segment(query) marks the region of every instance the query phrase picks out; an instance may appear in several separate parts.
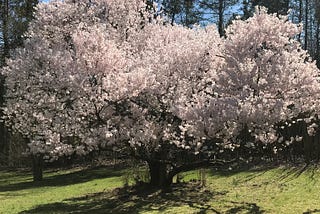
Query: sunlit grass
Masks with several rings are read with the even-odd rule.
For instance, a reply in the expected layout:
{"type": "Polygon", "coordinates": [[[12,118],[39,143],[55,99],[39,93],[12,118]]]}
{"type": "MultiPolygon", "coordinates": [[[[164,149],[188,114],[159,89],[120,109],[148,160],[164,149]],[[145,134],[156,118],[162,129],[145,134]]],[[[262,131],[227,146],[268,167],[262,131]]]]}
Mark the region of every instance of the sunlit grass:
{"type": "Polygon", "coordinates": [[[132,174],[132,170],[115,170],[111,168],[100,168],[85,170],[77,169],[46,173],[44,181],[34,184],[29,173],[0,172],[0,213],[105,213],[228,213],[311,213],[320,212],[320,170],[313,166],[308,168],[286,167],[281,167],[270,169],[235,172],[231,171],[219,172],[208,170],[205,188],[193,181],[199,179],[198,171],[185,172],[182,179],[190,183],[174,184],[171,192],[164,192],[144,186],[135,187],[123,187],[126,173],[132,174]]]}
{"type": "Polygon", "coordinates": [[[239,204],[249,205],[258,207],[266,213],[301,213],[315,211],[320,211],[320,193],[319,189],[320,181],[320,171],[316,168],[312,167],[304,170],[301,168],[279,168],[261,171],[243,172],[231,174],[229,176],[221,175],[215,175],[210,178],[210,182],[209,189],[227,190],[227,193],[222,201],[214,201],[211,206],[218,207],[223,211],[228,210],[226,208],[234,206],[235,202],[239,204]]]}
{"type": "MultiPolygon", "coordinates": [[[[39,205],[60,202],[68,198],[77,197],[88,194],[114,188],[122,185],[122,183],[120,171],[115,172],[110,169],[101,169],[86,170],[82,171],[79,169],[45,173],[45,177],[43,181],[35,183],[32,182],[32,177],[30,173],[4,172],[0,172],[0,213],[18,213],[24,210],[35,208],[39,205]]],[[[54,213],[54,208],[50,212],[54,213]]]]}

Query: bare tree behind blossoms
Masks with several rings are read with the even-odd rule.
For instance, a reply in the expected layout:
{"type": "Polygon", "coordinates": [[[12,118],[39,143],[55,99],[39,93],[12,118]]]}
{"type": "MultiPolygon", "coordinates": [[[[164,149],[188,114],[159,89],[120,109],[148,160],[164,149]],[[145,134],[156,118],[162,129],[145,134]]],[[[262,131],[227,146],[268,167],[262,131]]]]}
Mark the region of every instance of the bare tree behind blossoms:
{"type": "MultiPolygon", "coordinates": [[[[172,182],[173,176],[182,171],[204,166],[219,164],[224,161],[217,160],[220,151],[237,147],[236,137],[245,125],[255,140],[252,144],[263,143],[271,143],[281,139],[274,130],[279,122],[293,122],[296,117],[308,120],[318,114],[319,84],[315,78],[319,73],[313,62],[306,61],[307,53],[291,38],[299,32],[298,28],[283,18],[278,18],[274,15],[268,15],[265,10],[258,11],[254,16],[246,21],[238,20],[226,30],[226,38],[221,38],[215,26],[192,29],[176,25],[166,25],[164,20],[154,16],[146,6],[145,1],[135,0],[89,0],[76,1],[68,0],[62,2],[58,1],[38,6],[36,18],[31,24],[24,48],[18,49],[2,72],[7,78],[6,85],[8,89],[5,112],[7,125],[30,139],[29,153],[40,156],[49,161],[55,160],[62,156],[85,155],[94,150],[107,149],[123,149],[136,158],[144,161],[148,164],[152,185],[159,187],[168,187],[172,182]],[[77,140],[70,143],[67,139],[74,136],[77,140]]],[[[317,127],[312,123],[307,125],[310,135],[314,134],[317,127]]]]}

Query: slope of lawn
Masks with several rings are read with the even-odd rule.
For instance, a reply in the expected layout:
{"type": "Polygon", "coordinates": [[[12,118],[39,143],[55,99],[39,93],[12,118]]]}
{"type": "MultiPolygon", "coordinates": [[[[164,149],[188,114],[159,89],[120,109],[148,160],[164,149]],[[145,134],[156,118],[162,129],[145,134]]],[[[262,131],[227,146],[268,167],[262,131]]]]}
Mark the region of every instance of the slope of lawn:
{"type": "Polygon", "coordinates": [[[129,170],[115,170],[110,167],[104,167],[82,170],[80,168],[71,170],[63,170],[55,172],[46,172],[44,181],[34,184],[29,173],[4,171],[0,171],[0,213],[95,213],[205,213],[286,213],[290,214],[299,213],[320,213],[320,170],[314,166],[308,167],[284,167],[236,172],[231,171],[225,172],[207,171],[206,187],[200,187],[199,183],[194,181],[199,178],[198,171],[185,172],[182,178],[189,183],[174,184],[171,191],[165,192],[150,188],[144,185],[123,187],[124,180],[133,172],[129,170]]]}

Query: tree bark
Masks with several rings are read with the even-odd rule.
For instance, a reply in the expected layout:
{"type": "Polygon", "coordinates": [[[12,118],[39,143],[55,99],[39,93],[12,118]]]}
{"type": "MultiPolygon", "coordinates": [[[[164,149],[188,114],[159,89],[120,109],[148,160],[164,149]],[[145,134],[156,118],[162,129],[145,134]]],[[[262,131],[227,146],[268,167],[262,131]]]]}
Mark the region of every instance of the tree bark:
{"type": "MultiPolygon", "coordinates": [[[[298,3],[299,1],[299,7],[298,11],[299,11],[298,19],[298,23],[302,23],[303,19],[303,0],[299,0],[298,3]]],[[[301,31],[298,35],[298,40],[301,44],[302,42],[301,35],[301,31]]]]}
{"type": "Polygon", "coordinates": [[[224,0],[219,0],[218,11],[218,28],[219,34],[221,37],[224,36],[225,32],[224,34],[224,0]]]}
{"type": "Polygon", "coordinates": [[[316,25],[316,55],[315,57],[317,66],[318,66],[319,69],[320,65],[320,20],[317,20],[316,25]]]}
{"type": "Polygon", "coordinates": [[[149,161],[148,164],[150,176],[150,185],[164,189],[165,188],[169,188],[172,183],[173,179],[173,175],[169,175],[168,166],[166,163],[163,163],[159,161],[149,161]]]}
{"type": "Polygon", "coordinates": [[[307,129],[307,124],[305,123],[303,123],[303,150],[305,161],[308,165],[312,159],[312,148],[313,140],[313,136],[309,136],[307,129]]]}
{"type": "MultiPolygon", "coordinates": [[[[5,58],[9,56],[9,0],[2,0],[4,1],[0,1],[0,17],[2,24],[2,28],[0,34],[1,35],[2,33],[2,41],[3,51],[0,55],[0,67],[4,65],[5,63],[5,58]]],[[[7,138],[7,131],[4,122],[0,122],[0,153],[3,153],[5,160],[2,160],[8,164],[7,159],[8,161],[9,149],[9,142],[7,138]]],[[[5,94],[4,82],[5,78],[0,73],[0,106],[1,108],[4,104],[4,92],[5,94]]],[[[0,117],[4,116],[3,115],[3,113],[1,109],[0,111],[0,117]]]]}
{"type": "Polygon", "coordinates": [[[193,170],[206,167],[218,167],[226,165],[224,164],[232,163],[237,160],[226,161],[220,160],[205,160],[197,162],[194,162],[183,164],[179,166],[172,167],[167,164],[160,161],[152,160],[154,161],[147,161],[149,169],[150,177],[150,185],[151,185],[158,188],[165,189],[169,188],[173,182],[173,177],[179,173],[191,170],[193,170]]]}
{"type": "Polygon", "coordinates": [[[33,181],[41,181],[43,178],[43,164],[44,166],[43,156],[41,155],[32,155],[32,165],[33,177],[33,181]]]}
{"type": "Polygon", "coordinates": [[[308,48],[308,42],[309,30],[308,32],[309,24],[309,0],[305,0],[305,21],[304,28],[305,26],[304,32],[305,36],[304,34],[304,49],[307,50],[308,48]]]}
{"type": "MultiPolygon", "coordinates": [[[[0,155],[3,156],[3,159],[1,159],[2,163],[0,164],[4,164],[8,165],[9,155],[9,143],[8,134],[4,121],[0,121],[0,155]]],[[[3,77],[0,73],[0,107],[3,107],[4,105],[4,97],[5,93],[4,80],[4,75],[3,77]]],[[[0,118],[4,115],[2,110],[0,108],[0,118]]]]}
{"type": "Polygon", "coordinates": [[[2,13],[1,17],[2,21],[2,27],[3,45],[3,59],[2,57],[3,62],[0,64],[4,64],[4,62],[5,58],[9,56],[9,2],[8,0],[4,0],[3,2],[2,9],[2,13]]]}

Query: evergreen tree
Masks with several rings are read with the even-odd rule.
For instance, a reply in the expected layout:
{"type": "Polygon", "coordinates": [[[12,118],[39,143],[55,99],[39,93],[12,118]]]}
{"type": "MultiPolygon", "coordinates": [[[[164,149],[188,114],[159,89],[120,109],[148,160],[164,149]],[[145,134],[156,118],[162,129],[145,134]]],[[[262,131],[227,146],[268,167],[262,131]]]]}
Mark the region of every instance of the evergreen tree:
{"type": "Polygon", "coordinates": [[[225,24],[226,18],[225,20],[226,11],[232,6],[234,5],[239,1],[235,0],[201,0],[200,2],[200,6],[203,10],[203,14],[211,14],[208,16],[212,15],[212,17],[209,17],[209,20],[215,19],[218,27],[218,29],[220,36],[223,36],[225,33],[225,24]]]}
{"type": "Polygon", "coordinates": [[[252,4],[253,8],[256,6],[263,6],[267,8],[269,13],[275,13],[283,15],[286,15],[289,9],[289,0],[252,0],[252,4]]]}
{"type": "MultiPolygon", "coordinates": [[[[23,44],[23,35],[26,31],[29,23],[33,17],[34,8],[37,4],[39,0],[0,0],[0,67],[5,65],[5,59],[9,57],[11,50],[15,49],[23,44]]],[[[0,120],[0,162],[7,162],[9,148],[9,144],[8,135],[4,125],[0,120]]],[[[4,106],[4,99],[5,89],[4,84],[5,78],[0,73],[0,107],[4,106]]],[[[2,111],[0,111],[0,118],[2,117],[2,111]]]]}
{"type": "Polygon", "coordinates": [[[23,33],[27,30],[28,24],[33,17],[34,8],[37,4],[39,0],[0,0],[0,43],[0,65],[3,65],[5,58],[9,56],[10,50],[20,46],[23,44],[23,33]]]}
{"type": "Polygon", "coordinates": [[[165,16],[167,16],[168,21],[171,24],[177,23],[178,24],[182,24],[183,26],[192,27],[192,25],[197,24],[200,22],[201,18],[201,14],[199,10],[198,9],[198,4],[197,0],[159,0],[157,1],[156,1],[160,6],[165,16]]]}

